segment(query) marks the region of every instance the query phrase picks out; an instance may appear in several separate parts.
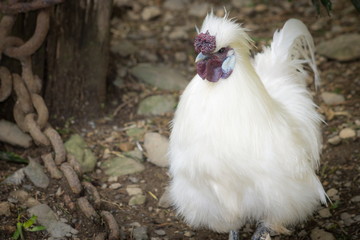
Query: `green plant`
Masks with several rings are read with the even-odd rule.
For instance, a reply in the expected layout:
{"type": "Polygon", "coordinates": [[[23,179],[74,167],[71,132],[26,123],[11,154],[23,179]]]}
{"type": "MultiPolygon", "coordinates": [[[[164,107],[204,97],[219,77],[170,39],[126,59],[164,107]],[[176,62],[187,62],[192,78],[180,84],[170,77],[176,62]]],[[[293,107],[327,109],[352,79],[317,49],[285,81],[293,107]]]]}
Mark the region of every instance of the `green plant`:
{"type": "Polygon", "coordinates": [[[38,226],[34,226],[35,222],[36,224],[37,216],[34,215],[30,216],[32,217],[24,222],[22,222],[20,221],[23,216],[19,214],[17,220],[16,229],[12,237],[12,239],[16,240],[20,238],[21,240],[25,240],[23,231],[35,232],[44,230],[46,229],[45,227],[40,225],[38,226]]]}

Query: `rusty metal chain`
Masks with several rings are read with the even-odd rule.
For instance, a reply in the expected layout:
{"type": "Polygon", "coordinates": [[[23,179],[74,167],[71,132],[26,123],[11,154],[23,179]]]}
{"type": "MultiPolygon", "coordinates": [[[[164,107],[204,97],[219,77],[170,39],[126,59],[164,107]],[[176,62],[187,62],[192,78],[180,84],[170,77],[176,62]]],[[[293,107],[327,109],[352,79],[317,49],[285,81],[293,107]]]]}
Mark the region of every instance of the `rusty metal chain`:
{"type": "MultiPolygon", "coordinates": [[[[37,16],[36,27],[32,37],[25,42],[20,38],[9,35],[16,19],[16,15],[4,15],[0,23],[0,55],[4,54],[9,57],[14,58],[20,61],[22,69],[21,76],[15,73],[11,74],[7,68],[3,67],[0,68],[0,78],[1,82],[0,95],[0,102],[10,97],[12,85],[14,89],[16,97],[16,101],[13,112],[16,123],[23,131],[29,133],[37,145],[43,145],[47,146],[54,143],[59,143],[59,141],[50,140],[48,136],[45,134],[45,130],[52,127],[48,123],[48,110],[44,101],[40,93],[42,86],[42,82],[40,78],[32,72],[32,65],[31,56],[41,46],[45,39],[49,29],[49,9],[44,9],[39,11],[37,16]]],[[[11,5],[0,4],[0,8],[2,12],[9,13],[8,9],[18,9],[17,12],[24,11],[30,9],[23,4],[30,4],[37,3],[34,6],[40,2],[38,1],[23,3],[19,3],[13,0],[11,5]],[[20,5],[24,7],[19,8],[20,5]]],[[[61,149],[59,146],[53,146],[54,150],[61,149]]],[[[40,1],[49,3],[59,1],[40,1]]],[[[59,138],[53,134],[51,134],[52,137],[59,138]]]]}
{"type": "MultiPolygon", "coordinates": [[[[5,66],[0,66],[0,102],[5,101],[11,94],[13,89],[16,97],[16,101],[13,110],[14,119],[20,129],[25,132],[29,133],[37,145],[47,146],[51,145],[55,155],[54,159],[51,153],[43,154],[41,157],[52,178],[57,179],[65,178],[73,194],[78,196],[84,191],[96,208],[93,208],[90,202],[84,197],[78,199],[77,204],[85,216],[90,219],[98,219],[99,217],[95,210],[101,211],[100,214],[108,230],[109,234],[104,232],[96,234],[95,239],[104,240],[108,234],[108,239],[119,239],[120,235],[119,227],[113,215],[109,212],[101,210],[101,198],[95,187],[89,182],[80,182],[79,177],[81,174],[80,165],[71,155],[67,155],[62,139],[56,130],[52,128],[48,122],[49,114],[48,109],[40,93],[42,88],[42,82],[40,78],[32,72],[32,66],[31,55],[36,52],[43,43],[48,33],[50,20],[50,12],[48,7],[64,1],[65,0],[36,0],[25,2],[20,2],[17,0],[8,0],[7,3],[0,3],[0,13],[4,14],[1,19],[0,24],[0,61],[3,54],[7,56],[18,60],[21,64],[21,75],[15,73],[11,73],[5,66]],[[21,38],[9,35],[14,24],[18,13],[30,12],[28,11],[39,10],[36,23],[36,27],[32,37],[25,42],[21,38]],[[58,168],[63,172],[61,173],[58,168]]],[[[68,194],[64,194],[64,202],[70,209],[74,210],[74,203],[71,199],[68,194]]]]}

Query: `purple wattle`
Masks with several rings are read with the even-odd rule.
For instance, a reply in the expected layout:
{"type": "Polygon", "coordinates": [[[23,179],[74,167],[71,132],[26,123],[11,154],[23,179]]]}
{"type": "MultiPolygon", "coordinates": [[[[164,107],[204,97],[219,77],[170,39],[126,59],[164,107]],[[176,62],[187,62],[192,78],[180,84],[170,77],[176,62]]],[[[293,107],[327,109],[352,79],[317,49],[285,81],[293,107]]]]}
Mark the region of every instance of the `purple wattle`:
{"type": "Polygon", "coordinates": [[[205,79],[211,82],[216,82],[221,78],[226,78],[230,76],[231,72],[225,73],[223,72],[222,67],[222,62],[220,59],[216,58],[210,58],[196,63],[197,72],[200,77],[205,80],[205,79]]]}

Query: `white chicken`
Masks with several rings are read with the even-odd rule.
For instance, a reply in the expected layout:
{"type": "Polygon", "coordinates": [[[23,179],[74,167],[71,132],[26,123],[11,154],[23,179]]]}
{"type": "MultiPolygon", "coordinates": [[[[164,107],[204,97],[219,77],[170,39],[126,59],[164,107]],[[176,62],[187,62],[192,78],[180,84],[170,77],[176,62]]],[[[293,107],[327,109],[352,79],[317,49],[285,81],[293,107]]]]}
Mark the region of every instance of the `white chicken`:
{"type": "Polygon", "coordinates": [[[321,145],[320,125],[322,121],[306,85],[307,72],[305,66],[311,66],[315,76],[315,83],[319,84],[319,77],[315,63],[313,39],[306,27],[301,21],[293,19],[287,21],[282,30],[274,33],[272,44],[252,59],[249,53],[251,42],[244,28],[226,16],[222,19],[210,13],[205,19],[194,44],[195,50],[199,53],[196,59],[197,74],[191,81],[181,97],[172,125],[169,150],[171,179],[170,196],[177,211],[192,227],[206,227],[218,232],[230,232],[230,239],[237,239],[238,231],[247,221],[258,223],[258,228],[251,239],[268,239],[270,232],[289,233],[287,227],[292,226],[309,217],[321,202],[326,204],[326,194],[315,172],[318,168],[321,145]]]}

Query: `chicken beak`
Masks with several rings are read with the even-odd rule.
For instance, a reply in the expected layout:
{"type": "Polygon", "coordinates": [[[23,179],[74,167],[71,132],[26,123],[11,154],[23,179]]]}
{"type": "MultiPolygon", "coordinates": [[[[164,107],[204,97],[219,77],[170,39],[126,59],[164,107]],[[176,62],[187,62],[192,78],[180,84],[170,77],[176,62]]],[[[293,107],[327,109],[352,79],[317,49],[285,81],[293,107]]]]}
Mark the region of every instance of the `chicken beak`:
{"type": "Polygon", "coordinates": [[[204,60],[208,58],[208,56],[203,54],[203,53],[200,52],[197,56],[195,60],[195,64],[196,63],[200,61],[204,60]]]}

